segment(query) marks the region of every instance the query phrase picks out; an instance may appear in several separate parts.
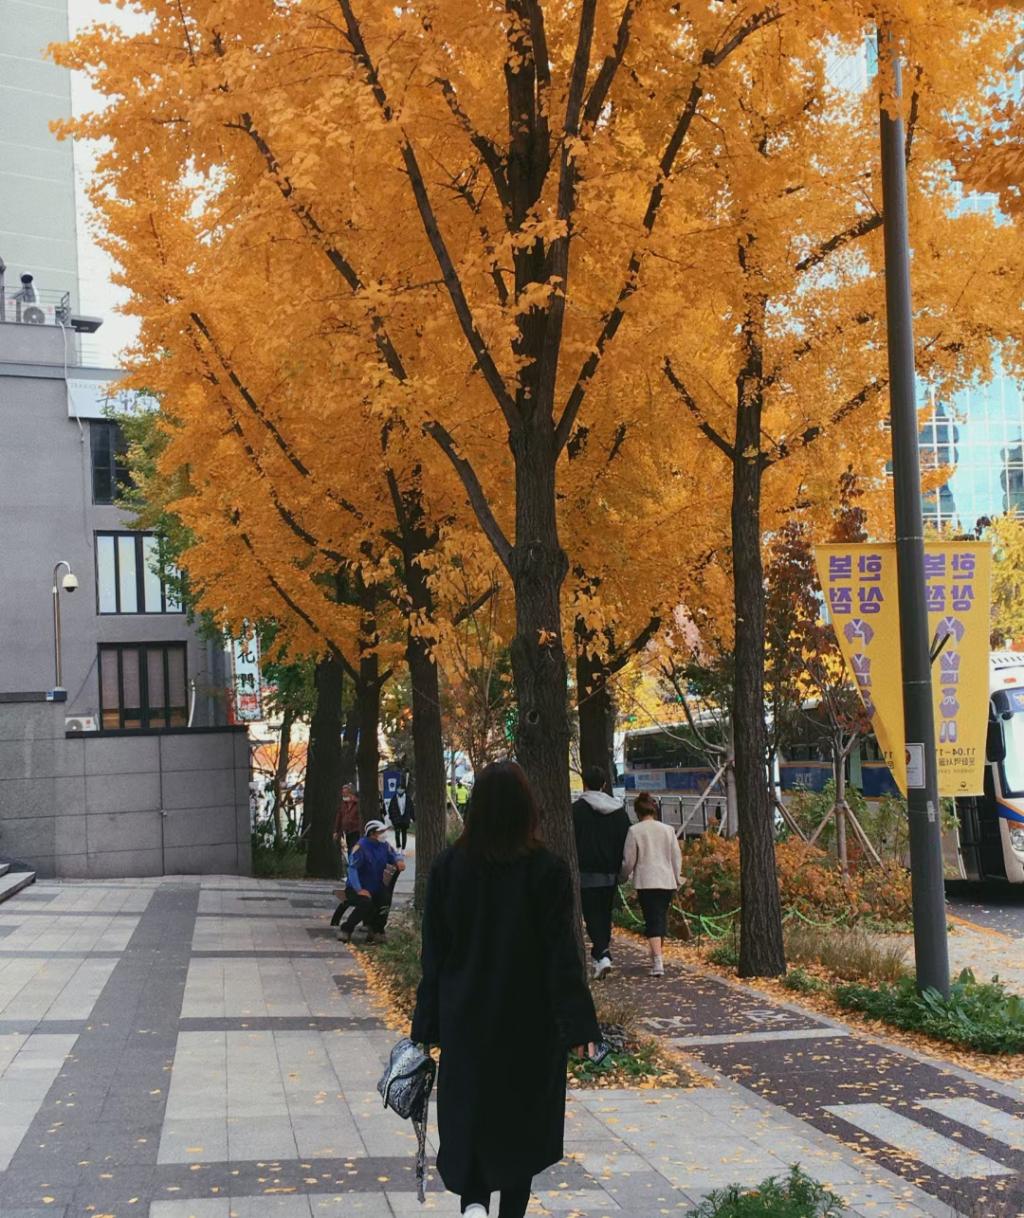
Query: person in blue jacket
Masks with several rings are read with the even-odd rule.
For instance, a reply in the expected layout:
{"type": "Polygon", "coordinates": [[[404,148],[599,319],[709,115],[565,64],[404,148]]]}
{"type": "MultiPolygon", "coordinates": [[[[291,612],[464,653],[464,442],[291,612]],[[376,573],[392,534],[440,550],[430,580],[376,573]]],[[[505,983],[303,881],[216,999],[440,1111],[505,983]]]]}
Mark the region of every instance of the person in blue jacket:
{"type": "Polygon", "coordinates": [[[349,855],[346,892],[346,901],[351,907],[348,916],[339,927],[338,938],[345,942],[350,941],[354,930],[361,924],[366,923],[369,941],[383,937],[397,874],[405,869],[404,858],[384,839],[385,825],[381,820],[369,820],[366,825],[362,836],[349,855]]]}

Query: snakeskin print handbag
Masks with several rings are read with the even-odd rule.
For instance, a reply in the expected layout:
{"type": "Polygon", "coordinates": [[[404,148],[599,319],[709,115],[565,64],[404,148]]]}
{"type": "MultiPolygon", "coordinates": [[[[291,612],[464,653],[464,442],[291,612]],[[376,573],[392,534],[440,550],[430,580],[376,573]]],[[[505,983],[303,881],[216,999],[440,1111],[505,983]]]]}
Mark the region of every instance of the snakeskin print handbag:
{"type": "Polygon", "coordinates": [[[403,1038],[392,1048],[388,1064],[377,1086],[385,1107],[389,1108],[402,1118],[411,1120],[417,1135],[418,1146],[416,1164],[417,1196],[421,1204],[425,1202],[426,1152],[426,1131],[429,1102],[436,1075],[436,1063],[426,1051],[407,1038],[403,1038]]]}

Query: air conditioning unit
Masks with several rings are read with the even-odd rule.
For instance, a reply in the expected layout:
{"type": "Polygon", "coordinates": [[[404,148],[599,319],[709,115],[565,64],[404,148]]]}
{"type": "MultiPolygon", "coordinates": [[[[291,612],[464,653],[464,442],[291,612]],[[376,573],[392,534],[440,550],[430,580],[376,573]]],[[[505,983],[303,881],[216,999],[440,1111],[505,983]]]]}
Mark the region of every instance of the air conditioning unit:
{"type": "MultiPolygon", "coordinates": [[[[15,318],[23,324],[38,325],[56,325],[56,306],[35,302],[14,301],[13,306],[15,313],[15,318]]],[[[9,303],[8,311],[12,308],[9,303]]]]}
{"type": "Polygon", "coordinates": [[[67,716],[65,719],[65,728],[66,732],[78,733],[79,732],[94,732],[98,730],[98,721],[95,716],[87,715],[82,715],[78,716],[67,716]]]}

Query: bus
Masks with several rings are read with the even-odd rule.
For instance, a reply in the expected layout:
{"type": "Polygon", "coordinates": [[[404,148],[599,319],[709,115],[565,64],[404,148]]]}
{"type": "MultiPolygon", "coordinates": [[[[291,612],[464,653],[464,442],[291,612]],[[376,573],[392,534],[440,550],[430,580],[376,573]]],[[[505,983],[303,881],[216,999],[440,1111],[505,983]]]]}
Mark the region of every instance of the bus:
{"type": "MultiPolygon", "coordinates": [[[[989,711],[983,796],[957,798],[958,839],[945,851],[960,879],[1024,883],[1024,653],[994,652],[990,656],[989,711]]],[[[661,800],[663,819],[677,827],[681,837],[706,833],[709,824],[726,815],[726,777],[709,763],[686,723],[672,723],[625,731],[617,742],[620,788],[628,806],[641,790],[653,791],[661,800]]],[[[813,739],[790,745],[778,760],[773,780],[783,800],[800,791],[821,791],[832,778],[832,764],[824,745],[813,739]]],[[[900,792],[873,736],[863,739],[848,761],[847,783],[871,802],[900,792]]]]}
{"type": "Polygon", "coordinates": [[[974,880],[996,880],[1024,884],[1024,653],[994,652],[990,658],[990,694],[984,792],[980,797],[958,798],[959,844],[962,878],[974,880]]]}

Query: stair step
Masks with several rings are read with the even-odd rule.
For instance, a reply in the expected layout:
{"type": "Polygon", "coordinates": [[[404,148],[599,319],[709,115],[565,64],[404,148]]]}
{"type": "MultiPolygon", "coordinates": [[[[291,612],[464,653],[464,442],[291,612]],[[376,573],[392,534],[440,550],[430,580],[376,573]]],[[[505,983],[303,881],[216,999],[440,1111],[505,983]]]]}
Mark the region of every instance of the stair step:
{"type": "Polygon", "coordinates": [[[34,871],[21,871],[17,872],[9,872],[0,877],[0,903],[11,897],[35,881],[36,875],[34,871]]]}
{"type": "Polygon", "coordinates": [[[6,875],[10,870],[10,863],[0,863],[0,877],[6,875]]]}

